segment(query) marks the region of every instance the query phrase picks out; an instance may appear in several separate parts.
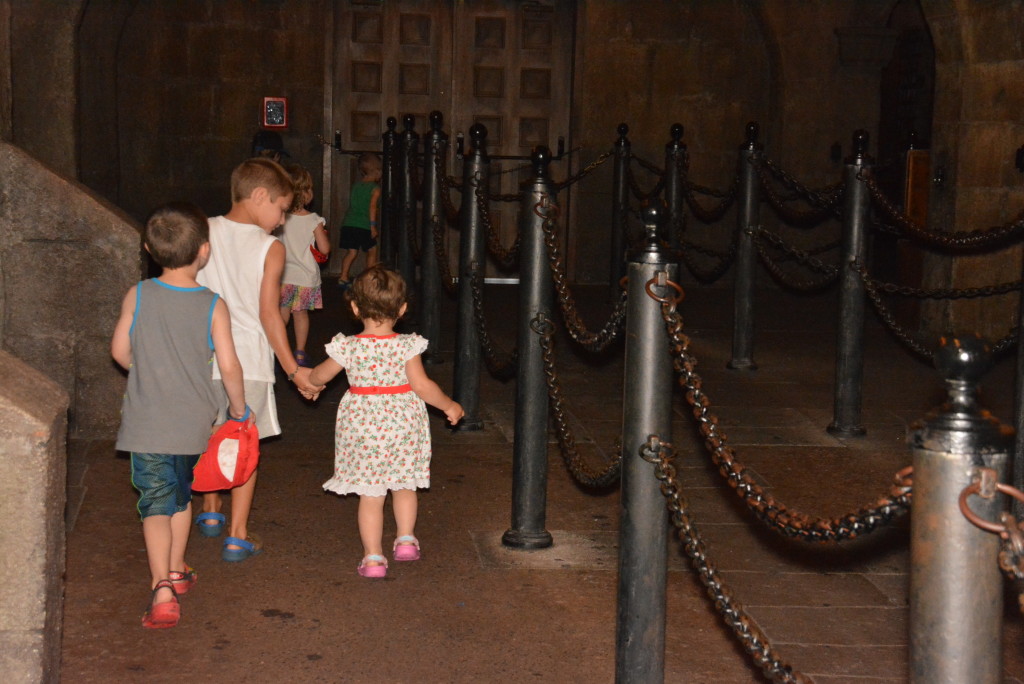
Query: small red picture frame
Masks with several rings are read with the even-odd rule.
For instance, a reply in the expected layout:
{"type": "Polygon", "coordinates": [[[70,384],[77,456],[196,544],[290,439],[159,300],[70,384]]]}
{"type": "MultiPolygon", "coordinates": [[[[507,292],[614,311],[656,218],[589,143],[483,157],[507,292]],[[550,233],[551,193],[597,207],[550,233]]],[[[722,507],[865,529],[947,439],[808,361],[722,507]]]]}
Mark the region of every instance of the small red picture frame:
{"type": "Polygon", "coordinates": [[[283,97],[264,97],[262,111],[262,126],[266,128],[287,128],[288,124],[288,107],[287,98],[283,97]]]}

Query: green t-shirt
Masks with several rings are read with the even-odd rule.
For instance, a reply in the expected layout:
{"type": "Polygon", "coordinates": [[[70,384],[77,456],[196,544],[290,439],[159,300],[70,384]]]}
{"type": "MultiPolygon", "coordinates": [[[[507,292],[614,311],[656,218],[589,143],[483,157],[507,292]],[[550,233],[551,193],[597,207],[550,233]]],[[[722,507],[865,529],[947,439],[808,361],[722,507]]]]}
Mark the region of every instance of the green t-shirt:
{"type": "Polygon", "coordinates": [[[377,182],[358,182],[351,187],[349,206],[342,223],[343,226],[356,227],[370,231],[370,204],[374,191],[380,187],[377,182]]]}

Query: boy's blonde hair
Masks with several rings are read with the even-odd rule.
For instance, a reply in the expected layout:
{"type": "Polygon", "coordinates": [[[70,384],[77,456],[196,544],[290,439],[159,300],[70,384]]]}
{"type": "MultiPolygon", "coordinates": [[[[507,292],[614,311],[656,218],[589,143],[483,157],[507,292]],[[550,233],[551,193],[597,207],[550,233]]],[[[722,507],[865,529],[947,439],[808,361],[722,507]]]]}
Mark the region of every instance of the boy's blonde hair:
{"type": "Polygon", "coordinates": [[[376,154],[371,152],[367,152],[360,155],[358,159],[358,164],[360,172],[363,176],[368,176],[375,170],[379,175],[382,171],[382,159],[376,154]]]}
{"type": "Polygon", "coordinates": [[[312,197],[313,182],[311,174],[299,164],[294,164],[286,167],[292,182],[293,196],[294,194],[292,205],[289,211],[292,213],[303,208],[308,201],[307,197],[312,197]]]}
{"type": "Polygon", "coordinates": [[[188,266],[194,263],[203,244],[209,242],[209,226],[207,217],[201,209],[191,203],[183,202],[173,202],[160,207],[151,214],[144,227],[143,240],[149,253],[157,264],[166,269],[174,269],[188,266]]]}
{"type": "Polygon", "coordinates": [[[406,283],[400,274],[378,264],[361,272],[353,281],[351,286],[346,293],[347,298],[359,308],[359,317],[380,322],[387,320],[398,320],[402,305],[406,303],[406,283]]]}
{"type": "Polygon", "coordinates": [[[279,197],[293,193],[291,179],[286,171],[279,164],[268,158],[251,158],[238,165],[231,174],[231,186],[232,202],[239,202],[250,197],[255,190],[260,187],[267,189],[271,200],[275,200],[279,197]]]}

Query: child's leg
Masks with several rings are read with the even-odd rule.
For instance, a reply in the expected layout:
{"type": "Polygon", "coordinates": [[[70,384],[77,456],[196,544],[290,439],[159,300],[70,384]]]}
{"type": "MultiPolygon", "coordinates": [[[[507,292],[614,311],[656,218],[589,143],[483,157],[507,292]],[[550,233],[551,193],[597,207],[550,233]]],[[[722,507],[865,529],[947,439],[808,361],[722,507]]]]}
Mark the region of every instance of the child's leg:
{"type": "Polygon", "coordinates": [[[290,306],[280,306],[280,312],[286,328],[288,324],[291,316],[291,311],[290,306]]]}
{"type": "Polygon", "coordinates": [[[392,503],[396,522],[396,537],[414,536],[414,533],[418,510],[418,499],[416,490],[408,489],[394,490],[392,503]]]}
{"type": "MultiPolygon", "coordinates": [[[[258,471],[258,467],[246,483],[231,490],[231,509],[230,536],[245,540],[247,536],[247,523],[253,500],[258,471]]],[[[225,545],[225,548],[241,548],[234,545],[225,545]]]]}
{"type": "MultiPolygon", "coordinates": [[[[358,511],[358,524],[360,535],[364,550],[364,557],[370,555],[382,555],[383,515],[385,496],[360,496],[358,511]]],[[[370,564],[375,565],[380,563],[371,562],[370,564]]]]}
{"type": "Polygon", "coordinates": [[[339,281],[347,281],[351,279],[350,272],[352,266],[358,254],[358,249],[347,249],[344,254],[342,260],[342,269],[339,277],[339,281]]]}
{"type": "MultiPolygon", "coordinates": [[[[151,576],[151,588],[155,587],[158,582],[169,578],[171,559],[172,535],[171,515],[151,515],[142,519],[143,530],[151,576]]],[[[153,604],[167,602],[173,599],[172,591],[168,588],[161,588],[153,600],[153,604]]]]}
{"type": "Polygon", "coordinates": [[[182,572],[186,570],[185,554],[191,528],[191,503],[184,511],[176,513],[170,518],[170,528],[171,540],[169,562],[169,570],[182,572]]]}
{"type": "MultiPolygon", "coordinates": [[[[131,452],[130,459],[133,485],[140,491],[138,510],[141,517],[148,562],[151,573],[151,588],[155,588],[158,583],[169,578],[172,558],[172,517],[175,513],[179,498],[178,481],[173,455],[131,452]]],[[[153,604],[164,603],[175,599],[171,588],[162,588],[153,596],[153,604]]],[[[186,513],[186,534],[189,519],[186,513]]]]}
{"type": "Polygon", "coordinates": [[[370,268],[378,263],[378,248],[379,247],[375,246],[366,251],[366,268],[370,268]]]}
{"type": "Polygon", "coordinates": [[[305,352],[305,347],[308,339],[309,327],[309,312],[306,310],[297,310],[293,312],[295,343],[295,350],[305,352]]]}

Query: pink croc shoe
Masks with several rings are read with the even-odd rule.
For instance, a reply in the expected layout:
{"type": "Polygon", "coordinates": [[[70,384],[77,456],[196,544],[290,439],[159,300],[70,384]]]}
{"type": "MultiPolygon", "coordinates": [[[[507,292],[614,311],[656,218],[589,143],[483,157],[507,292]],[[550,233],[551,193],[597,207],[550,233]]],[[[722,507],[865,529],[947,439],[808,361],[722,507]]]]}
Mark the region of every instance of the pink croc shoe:
{"type": "Polygon", "coordinates": [[[357,570],[360,576],[368,578],[384,578],[387,573],[387,560],[383,555],[371,554],[363,558],[357,570]],[[376,565],[370,565],[367,563],[376,563],[376,565]]]}
{"type": "Polygon", "coordinates": [[[420,559],[420,549],[418,540],[413,535],[404,535],[396,539],[393,548],[394,561],[414,561],[420,559]]]}

